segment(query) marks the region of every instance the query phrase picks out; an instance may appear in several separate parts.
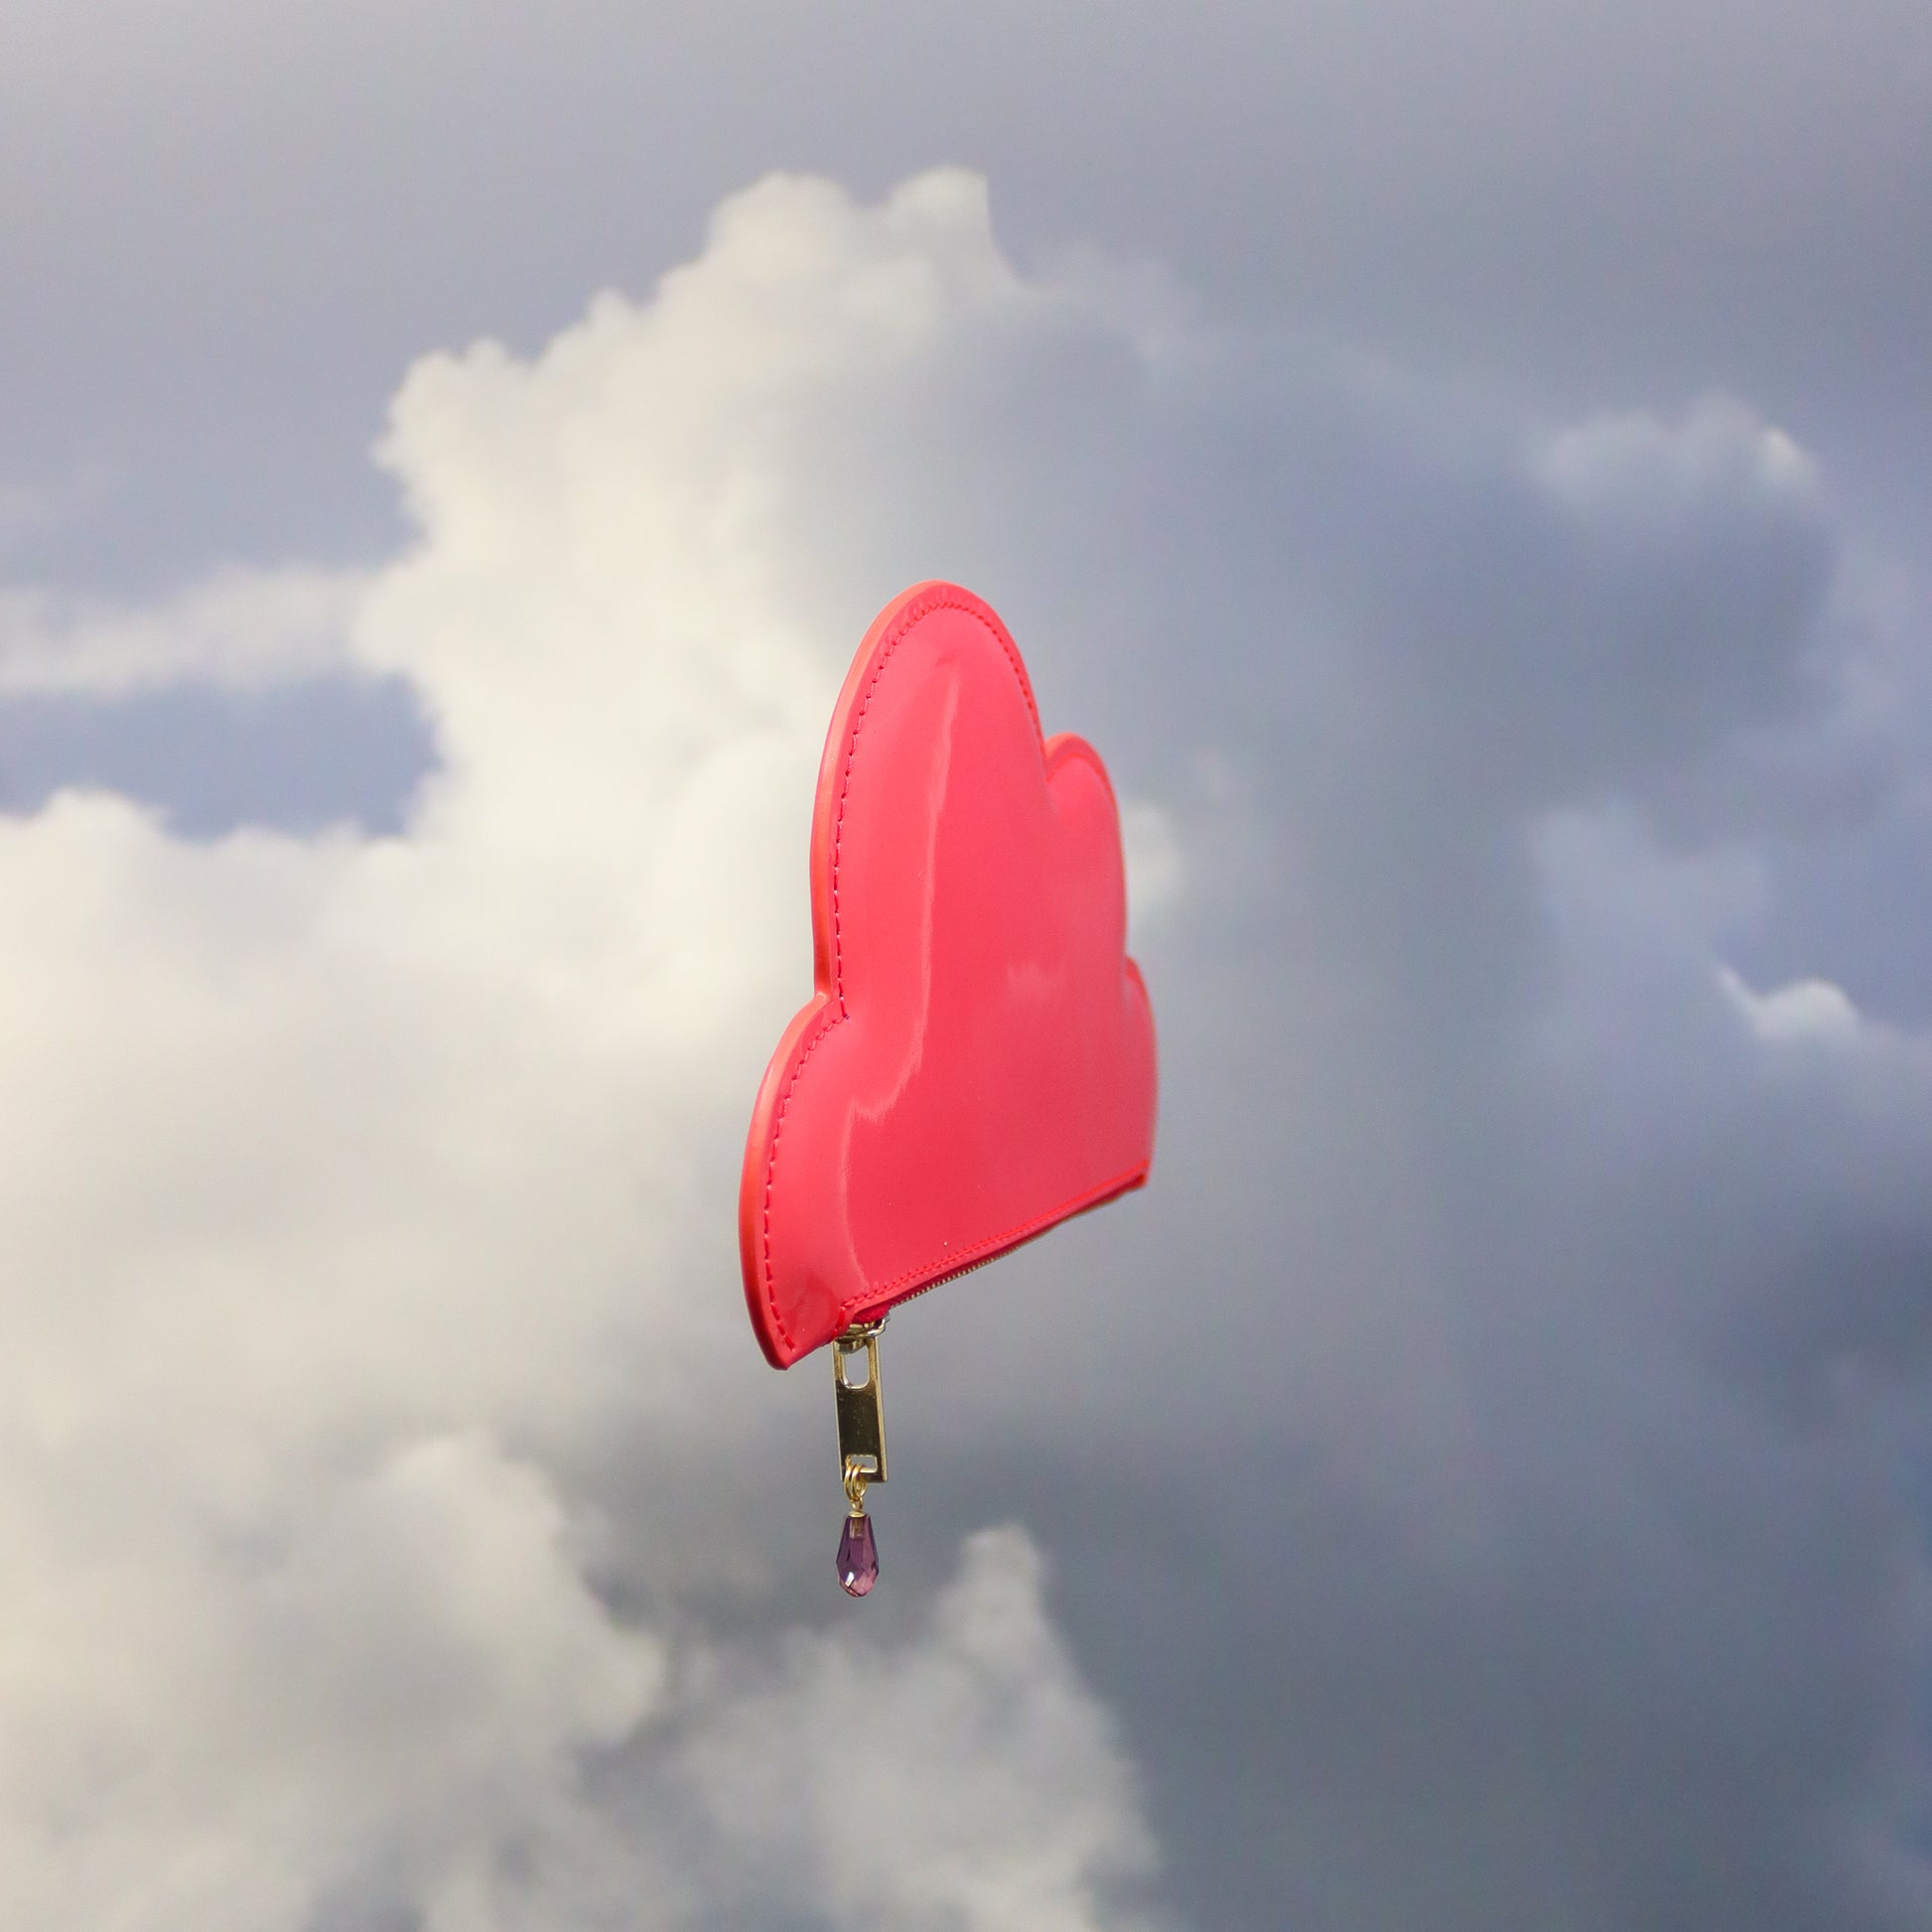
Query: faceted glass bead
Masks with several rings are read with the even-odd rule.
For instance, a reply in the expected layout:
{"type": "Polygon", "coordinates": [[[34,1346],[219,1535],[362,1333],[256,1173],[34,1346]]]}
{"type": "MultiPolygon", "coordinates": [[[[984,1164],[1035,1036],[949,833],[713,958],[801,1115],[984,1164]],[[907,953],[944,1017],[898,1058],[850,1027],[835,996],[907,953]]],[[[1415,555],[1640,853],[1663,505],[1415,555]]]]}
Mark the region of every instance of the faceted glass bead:
{"type": "Polygon", "coordinates": [[[837,1555],[837,1575],[842,1587],[854,1597],[866,1595],[877,1582],[879,1563],[873,1529],[869,1515],[847,1516],[837,1555]]]}

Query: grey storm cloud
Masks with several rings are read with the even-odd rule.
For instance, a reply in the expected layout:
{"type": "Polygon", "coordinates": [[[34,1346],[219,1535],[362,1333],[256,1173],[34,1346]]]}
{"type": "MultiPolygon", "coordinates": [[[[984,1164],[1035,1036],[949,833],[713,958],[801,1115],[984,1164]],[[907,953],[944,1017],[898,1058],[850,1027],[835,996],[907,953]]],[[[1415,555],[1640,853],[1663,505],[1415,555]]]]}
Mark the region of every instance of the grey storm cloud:
{"type": "MultiPolygon", "coordinates": [[[[1916,238],[1932,228],[1932,136],[1923,110],[1932,29],[1916,0],[1698,0],[1592,8],[1531,0],[1226,5],[1194,12],[1044,5],[803,8],[744,0],[697,9],[414,0],[378,11],[345,0],[266,8],[218,0],[120,0],[86,14],[17,2],[0,22],[1,496],[93,497],[98,513],[45,537],[41,552],[122,586],[170,584],[203,562],[376,552],[395,535],[388,500],[362,463],[368,428],[399,367],[428,345],[492,334],[533,348],[595,289],[688,255],[714,201],[775,166],[825,171],[868,194],[934,162],[966,162],[992,177],[1009,245],[1035,266],[1074,242],[1173,263],[1224,312],[1326,329],[1383,352],[1520,381],[1562,409],[1680,401],[1714,386],[1749,396],[1854,477],[1863,508],[1907,535],[1899,483],[1924,491],[1931,299],[1916,238]]],[[[41,511],[0,509],[0,541],[41,511]]]]}
{"type": "Polygon", "coordinates": [[[777,175],[722,204],[699,251],[638,301],[609,295],[528,353],[489,341],[410,367],[378,447],[409,536],[353,569],[265,563],[153,598],[21,593],[0,606],[0,686],[108,708],[137,693],[400,686],[434,747],[394,829],[185,836],[111,791],[68,791],[0,826],[8,1205],[1,1504],[16,1597],[0,1705],[0,1919],[45,1927],[1019,1926],[1895,1929],[1932,1925],[1923,1814],[1923,1383],[1932,1319],[1932,1036],[1804,966],[1766,978],[1747,956],[1804,850],[1914,822],[1929,744],[1913,636],[1807,440],[1732,394],[1583,409],[1427,373],[1323,333],[1221,320],[1189,280],[1097,250],[1019,267],[995,243],[982,183],[955,169],[866,196],[777,175]],[[887,1337],[896,1479],[879,1509],[887,1582],[855,1617],[831,1591],[823,1387],[757,1361],[731,1279],[735,1163],[756,1075],[808,973],[802,847],[819,737],[849,651],[886,594],[936,573],[987,594],[1028,653],[1045,722],[1100,744],[1126,800],[1136,936],[1163,1034],[1165,1115],[1152,1188],[897,1317],[887,1337]]]}

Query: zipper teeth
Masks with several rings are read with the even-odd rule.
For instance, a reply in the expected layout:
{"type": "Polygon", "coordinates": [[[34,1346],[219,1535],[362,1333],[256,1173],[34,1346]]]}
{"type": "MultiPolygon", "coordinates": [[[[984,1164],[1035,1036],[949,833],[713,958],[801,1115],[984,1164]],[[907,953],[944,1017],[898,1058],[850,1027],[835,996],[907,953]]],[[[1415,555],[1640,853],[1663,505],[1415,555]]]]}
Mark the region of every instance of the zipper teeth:
{"type": "Polygon", "coordinates": [[[1005,1257],[1012,1250],[1002,1250],[964,1265],[921,1286],[898,1299],[905,1301],[915,1299],[945,1284],[980,1270],[1005,1257]]]}
{"type": "Polygon", "coordinates": [[[966,1264],[893,1299],[886,1307],[887,1312],[934,1291],[939,1287],[984,1268],[1012,1253],[1013,1248],[1005,1248],[966,1264]]]}
{"type": "MultiPolygon", "coordinates": [[[[892,1299],[881,1311],[881,1317],[890,1311],[929,1293],[939,1287],[977,1271],[1005,1258],[1047,1232],[1054,1223],[1048,1223],[978,1258],[892,1299]]],[[[1128,1189],[1123,1188],[1085,1204],[1089,1207],[1098,1206],[1128,1189]]]]}

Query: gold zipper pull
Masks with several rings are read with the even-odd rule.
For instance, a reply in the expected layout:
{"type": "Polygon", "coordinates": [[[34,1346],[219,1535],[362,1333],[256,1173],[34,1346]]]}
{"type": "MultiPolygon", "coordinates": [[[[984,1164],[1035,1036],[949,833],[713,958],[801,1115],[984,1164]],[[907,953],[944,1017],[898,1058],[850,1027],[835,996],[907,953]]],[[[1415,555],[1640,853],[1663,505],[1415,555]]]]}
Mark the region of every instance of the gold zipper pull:
{"type": "Polygon", "coordinates": [[[841,1473],[848,1502],[848,1515],[838,1548],[837,1573],[842,1587],[853,1596],[865,1596],[877,1581],[879,1567],[875,1536],[864,1502],[868,1484],[887,1480],[886,1457],[877,1339],[887,1317],[856,1324],[834,1339],[832,1350],[835,1384],[835,1406],[841,1473]],[[863,1352],[866,1378],[856,1383],[849,1378],[849,1368],[863,1352]]]}

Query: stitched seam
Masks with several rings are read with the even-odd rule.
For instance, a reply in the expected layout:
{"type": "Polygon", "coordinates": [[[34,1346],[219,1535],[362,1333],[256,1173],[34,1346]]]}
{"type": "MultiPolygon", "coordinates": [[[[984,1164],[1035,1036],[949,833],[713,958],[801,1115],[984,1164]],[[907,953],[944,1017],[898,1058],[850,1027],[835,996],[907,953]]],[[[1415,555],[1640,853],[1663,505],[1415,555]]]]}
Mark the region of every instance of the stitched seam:
{"type": "MultiPolygon", "coordinates": [[[[872,669],[847,746],[834,831],[831,871],[832,919],[834,931],[834,986],[839,1008],[800,1052],[775,1113],[766,1164],[761,1231],[763,1296],[766,1311],[787,1350],[792,1341],[777,1308],[770,1249],[770,1220],[773,1177],[785,1112],[808,1057],[835,1026],[850,1018],[843,987],[842,935],[839,896],[843,825],[858,742],[869,712],[871,698],[888,663],[916,622],[936,610],[956,610],[972,619],[999,643],[1035,725],[1036,742],[1040,737],[1037,709],[1014,645],[999,626],[989,623],[982,613],[956,597],[938,591],[908,607],[872,669]]],[[[883,1290],[871,1289],[843,1306],[840,1314],[901,1284],[902,1278],[883,1290]]],[[[972,1254],[1014,1237],[1018,1229],[973,1246],[972,1254]]],[[[1067,1210],[1065,1203],[1045,1218],[1049,1219],[1067,1210]]]]}
{"type": "Polygon", "coordinates": [[[766,1169],[761,1229],[765,1280],[765,1307],[782,1343],[788,1350],[791,1346],[791,1338],[775,1301],[770,1266],[770,1229],[772,1188],[777,1143],[785,1112],[805,1064],[816,1047],[829,1034],[835,1021],[829,1020],[813,1035],[800,1053],[787,1082],[774,1117],[771,1144],[766,1169]]]}
{"type": "Polygon", "coordinates": [[[834,990],[838,993],[841,1019],[849,1017],[843,989],[842,938],[839,898],[839,875],[842,858],[843,825],[856,752],[875,688],[894,654],[917,621],[937,610],[952,609],[970,617],[999,641],[1039,736],[1037,709],[1011,641],[1000,630],[987,623],[982,614],[955,598],[936,593],[903,612],[899,625],[881,652],[868,682],[847,748],[833,841],[831,883],[834,934],[834,990]]]}
{"type": "Polygon", "coordinates": [[[907,1271],[881,1286],[849,1299],[839,1310],[839,1319],[935,1272],[941,1274],[966,1266],[992,1250],[1052,1224],[1084,1201],[1097,1200],[1126,1186],[1136,1175],[1146,1172],[1146,1163],[1138,1163],[1096,1186],[1079,1190],[1061,1202],[1003,1231],[907,1271]]]}

